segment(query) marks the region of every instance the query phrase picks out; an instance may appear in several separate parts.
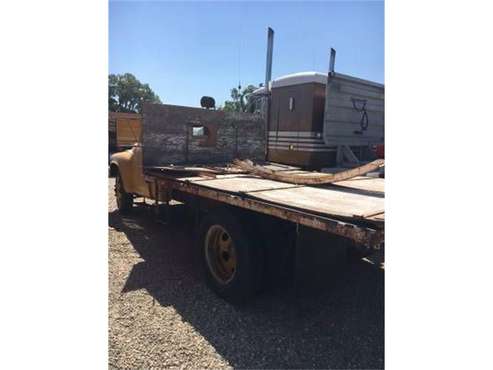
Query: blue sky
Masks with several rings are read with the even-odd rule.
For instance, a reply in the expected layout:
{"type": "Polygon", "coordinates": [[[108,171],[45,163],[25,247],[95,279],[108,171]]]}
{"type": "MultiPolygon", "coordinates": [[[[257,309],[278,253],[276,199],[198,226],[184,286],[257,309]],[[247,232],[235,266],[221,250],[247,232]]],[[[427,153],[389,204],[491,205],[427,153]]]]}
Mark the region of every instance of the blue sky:
{"type": "Polygon", "coordinates": [[[131,72],[143,82],[149,83],[164,103],[193,106],[199,106],[201,97],[205,95],[214,97],[218,106],[229,98],[229,90],[240,82],[242,86],[263,82],[265,73],[266,43],[267,26],[272,27],[275,32],[273,66],[272,72],[273,78],[290,73],[305,71],[327,72],[329,51],[331,46],[337,50],[336,71],[383,83],[384,79],[384,1],[268,2],[179,2],[109,1],[109,73],[131,72]]]}

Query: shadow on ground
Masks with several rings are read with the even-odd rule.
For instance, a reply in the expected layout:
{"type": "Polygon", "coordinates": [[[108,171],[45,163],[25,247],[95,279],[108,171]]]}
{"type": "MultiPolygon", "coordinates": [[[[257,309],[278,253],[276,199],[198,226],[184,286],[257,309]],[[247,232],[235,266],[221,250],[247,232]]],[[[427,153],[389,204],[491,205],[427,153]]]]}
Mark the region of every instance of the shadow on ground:
{"type": "Polygon", "coordinates": [[[136,207],[129,217],[122,218],[116,211],[109,213],[109,225],[124,233],[144,261],[134,265],[124,286],[122,293],[145,288],[154,299],[156,304],[171,306],[189,323],[235,368],[384,368],[384,272],[375,265],[362,261],[346,265],[330,276],[330,282],[317,282],[313,293],[301,296],[293,294],[292,284],[279,284],[260,295],[253,303],[241,308],[233,307],[215,296],[204,284],[193,240],[193,228],[180,206],[175,206],[172,213],[174,222],[164,225],[155,222],[150,211],[144,207],[136,207]]]}

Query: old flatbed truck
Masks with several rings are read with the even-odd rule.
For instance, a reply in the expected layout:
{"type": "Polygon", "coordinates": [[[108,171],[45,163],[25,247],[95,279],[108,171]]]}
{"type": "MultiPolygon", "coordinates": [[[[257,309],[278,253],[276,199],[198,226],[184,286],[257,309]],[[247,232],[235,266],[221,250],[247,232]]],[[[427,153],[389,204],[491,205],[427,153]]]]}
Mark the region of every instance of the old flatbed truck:
{"type": "MultiPolygon", "coordinates": [[[[118,207],[121,213],[131,211],[135,197],[144,197],[153,201],[157,209],[166,209],[172,200],[184,203],[194,214],[196,221],[196,235],[208,285],[220,296],[231,302],[245,301],[253,297],[263,284],[263,277],[269,265],[266,261],[270,255],[283,252],[274,248],[274,239],[284,239],[286,249],[293,244],[298,252],[309,243],[320,243],[329,249],[343,246],[364,256],[382,248],[384,239],[384,178],[362,176],[369,170],[368,164],[361,166],[371,151],[365,150],[370,146],[383,143],[383,85],[335,73],[333,63],[328,75],[308,73],[282,77],[271,82],[261,93],[263,113],[237,113],[160,104],[144,104],[142,119],[142,143],[137,143],[130,149],[111,156],[110,173],[116,177],[115,188],[118,207]],[[359,161],[345,177],[310,170],[326,167],[340,167],[344,159],[359,161]],[[250,159],[257,162],[235,161],[238,158],[250,159]],[[353,102],[358,98],[360,107],[353,102]]],[[[382,161],[369,163],[372,170],[382,165],[382,161]]]]}

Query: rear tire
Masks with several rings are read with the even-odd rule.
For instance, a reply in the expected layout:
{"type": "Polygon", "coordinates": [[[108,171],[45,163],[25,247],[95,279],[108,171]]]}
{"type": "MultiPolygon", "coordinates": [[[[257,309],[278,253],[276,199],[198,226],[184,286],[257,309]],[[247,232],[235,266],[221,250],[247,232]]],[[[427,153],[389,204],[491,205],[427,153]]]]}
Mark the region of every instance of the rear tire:
{"type": "Polygon", "coordinates": [[[121,176],[119,172],[116,174],[115,185],[115,195],[118,209],[121,214],[126,214],[132,209],[133,205],[133,196],[125,191],[123,181],[121,176]]]}
{"type": "Polygon", "coordinates": [[[263,254],[262,247],[251,234],[246,232],[246,223],[240,223],[238,218],[231,212],[221,209],[217,209],[206,215],[199,226],[198,242],[207,285],[220,297],[233,304],[242,304],[253,298],[262,283],[263,261],[263,254]]]}

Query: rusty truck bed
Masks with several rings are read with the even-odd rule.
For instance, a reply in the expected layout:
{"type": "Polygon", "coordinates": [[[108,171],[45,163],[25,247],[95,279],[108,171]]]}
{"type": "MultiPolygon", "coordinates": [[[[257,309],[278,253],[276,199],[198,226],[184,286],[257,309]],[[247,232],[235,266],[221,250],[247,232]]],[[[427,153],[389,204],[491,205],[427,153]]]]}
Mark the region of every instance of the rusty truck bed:
{"type": "MultiPolygon", "coordinates": [[[[160,201],[165,201],[173,198],[173,192],[181,192],[211,199],[228,204],[273,216],[349,238],[356,242],[377,248],[383,240],[384,218],[384,179],[360,176],[333,184],[316,186],[298,185],[266,179],[250,174],[240,173],[220,174],[208,177],[207,173],[199,175],[170,170],[169,168],[152,167],[145,169],[146,179],[150,186],[156,186],[161,197],[160,201]]],[[[201,168],[194,167],[195,172],[201,168]]]]}

